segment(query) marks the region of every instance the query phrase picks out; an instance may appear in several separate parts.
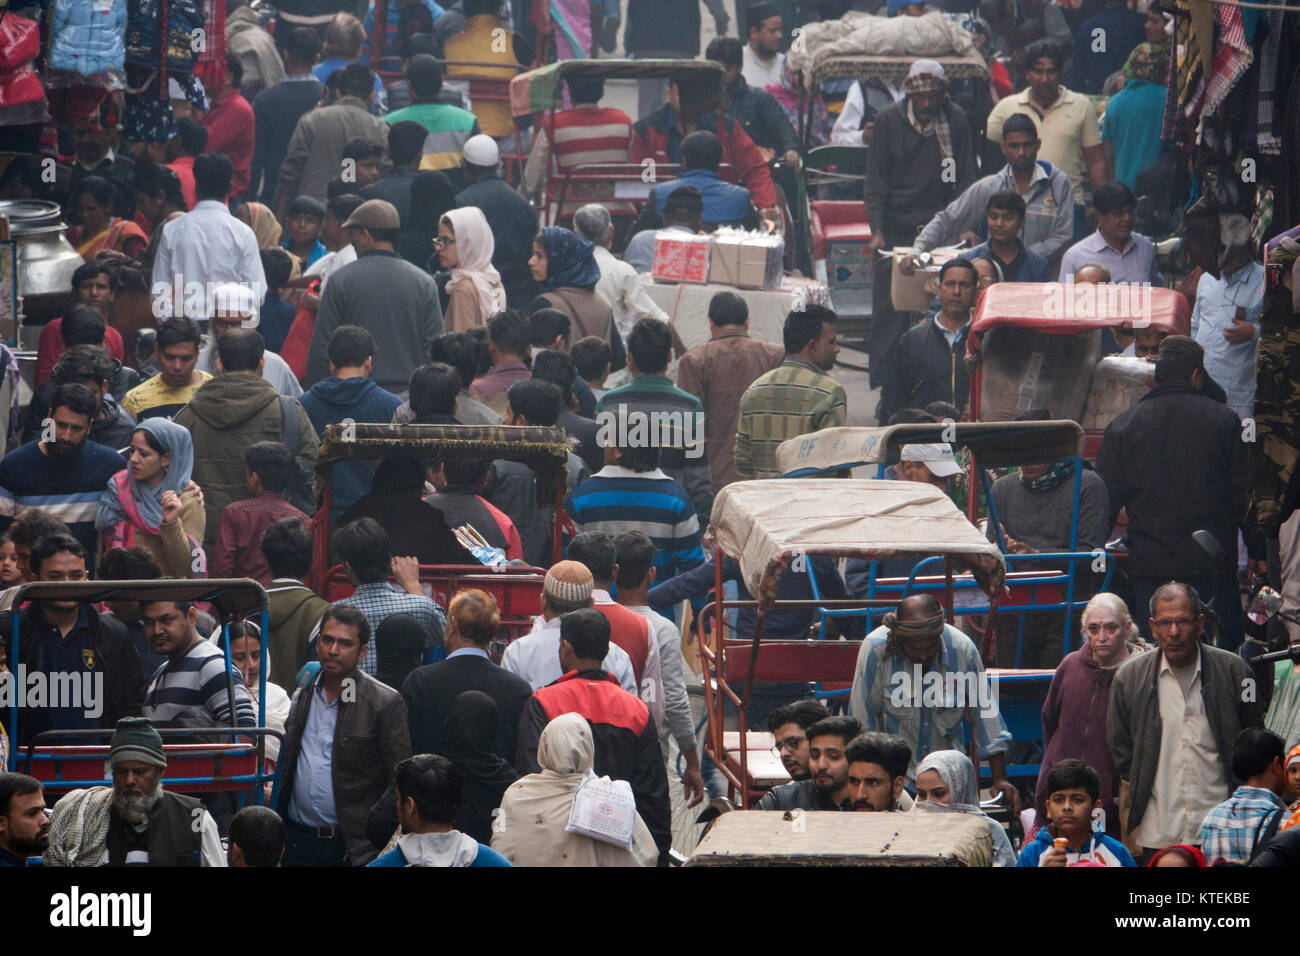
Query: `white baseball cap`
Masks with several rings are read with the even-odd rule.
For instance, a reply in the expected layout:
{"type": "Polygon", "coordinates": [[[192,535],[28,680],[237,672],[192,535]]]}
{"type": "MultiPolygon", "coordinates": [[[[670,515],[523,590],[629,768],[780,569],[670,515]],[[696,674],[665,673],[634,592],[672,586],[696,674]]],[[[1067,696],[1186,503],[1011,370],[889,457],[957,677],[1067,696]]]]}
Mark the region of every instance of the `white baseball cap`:
{"type": "Polygon", "coordinates": [[[947,478],[961,474],[962,470],[955,460],[951,445],[947,443],[937,443],[933,444],[912,444],[901,446],[901,460],[921,462],[937,477],[947,478]]]}
{"type": "Polygon", "coordinates": [[[499,149],[497,143],[490,137],[484,134],[478,134],[468,139],[463,149],[464,160],[474,166],[489,167],[495,168],[499,161],[499,149]]]}

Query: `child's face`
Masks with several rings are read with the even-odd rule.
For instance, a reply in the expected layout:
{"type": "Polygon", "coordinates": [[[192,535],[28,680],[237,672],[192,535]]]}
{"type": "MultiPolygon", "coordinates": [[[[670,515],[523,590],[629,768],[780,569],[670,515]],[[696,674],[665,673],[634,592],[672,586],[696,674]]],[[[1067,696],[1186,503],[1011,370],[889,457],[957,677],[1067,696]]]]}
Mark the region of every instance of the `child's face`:
{"type": "Polygon", "coordinates": [[[1070,838],[1086,834],[1091,825],[1091,810],[1101,801],[1094,801],[1084,788],[1073,788],[1051,792],[1047,805],[1048,819],[1055,824],[1059,835],[1070,838]]]}
{"type": "MultiPolygon", "coordinates": [[[[1300,761],[1296,761],[1288,766],[1286,772],[1287,784],[1292,793],[1300,797],[1300,761]]],[[[0,549],[0,568],[3,568],[3,561],[4,551],[0,549]]],[[[12,547],[11,544],[6,547],[12,547]]]]}
{"type": "Polygon", "coordinates": [[[296,245],[309,245],[319,237],[323,223],[322,218],[309,214],[298,214],[289,219],[289,232],[292,242],[296,245]]]}
{"type": "Polygon", "coordinates": [[[14,543],[7,540],[0,548],[0,582],[7,586],[12,586],[23,582],[23,575],[19,565],[14,543]]]}

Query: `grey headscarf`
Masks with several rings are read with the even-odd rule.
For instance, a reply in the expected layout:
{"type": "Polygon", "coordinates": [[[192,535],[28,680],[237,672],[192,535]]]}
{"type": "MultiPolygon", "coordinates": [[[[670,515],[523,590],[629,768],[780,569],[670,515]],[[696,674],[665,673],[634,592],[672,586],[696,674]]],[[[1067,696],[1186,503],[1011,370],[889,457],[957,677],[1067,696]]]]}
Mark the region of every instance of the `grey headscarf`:
{"type": "Polygon", "coordinates": [[[994,867],[1015,867],[1016,858],[1004,828],[980,809],[974,767],[967,755],[955,750],[943,750],[930,753],[915,769],[918,780],[922,773],[932,770],[938,774],[950,791],[950,803],[944,804],[931,801],[917,801],[915,809],[931,812],[958,812],[971,814],[984,818],[989,828],[995,853],[994,867]]]}

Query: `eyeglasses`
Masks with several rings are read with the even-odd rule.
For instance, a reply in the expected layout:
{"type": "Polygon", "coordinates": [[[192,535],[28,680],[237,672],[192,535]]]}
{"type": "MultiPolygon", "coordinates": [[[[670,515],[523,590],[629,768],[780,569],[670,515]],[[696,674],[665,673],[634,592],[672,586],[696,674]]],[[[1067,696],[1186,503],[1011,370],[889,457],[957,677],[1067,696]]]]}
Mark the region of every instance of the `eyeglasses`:
{"type": "Polygon", "coordinates": [[[438,250],[441,250],[449,246],[457,244],[455,238],[437,237],[433,239],[433,247],[438,250]]]}
{"type": "Polygon", "coordinates": [[[1099,623],[1088,624],[1085,628],[1086,633],[1093,636],[1099,635],[1103,632],[1109,636],[1115,636],[1120,632],[1121,626],[1118,622],[1111,622],[1103,625],[1099,623]]]}
{"type": "Polygon", "coordinates": [[[1152,621],[1152,625],[1155,630],[1165,633],[1175,629],[1182,630],[1187,629],[1200,620],[1199,616],[1194,618],[1187,618],[1156,620],[1152,621]]]}
{"type": "Polygon", "coordinates": [[[784,751],[795,751],[807,740],[806,736],[802,735],[794,735],[780,741],[776,741],[772,749],[775,754],[779,756],[784,751]]]}

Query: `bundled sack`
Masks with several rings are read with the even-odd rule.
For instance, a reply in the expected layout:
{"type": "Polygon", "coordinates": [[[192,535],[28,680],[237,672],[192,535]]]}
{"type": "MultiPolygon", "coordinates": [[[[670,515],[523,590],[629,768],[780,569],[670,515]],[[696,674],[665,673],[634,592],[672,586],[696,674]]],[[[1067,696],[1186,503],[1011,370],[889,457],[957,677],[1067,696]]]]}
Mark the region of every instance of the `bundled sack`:
{"type": "MultiPolygon", "coordinates": [[[[0,121],[7,125],[19,122],[33,122],[49,116],[45,106],[45,92],[32,63],[40,52],[39,26],[36,21],[14,14],[5,14],[0,20],[0,109],[29,104],[40,107],[39,112],[44,116],[22,120],[11,119],[0,121]]],[[[25,116],[32,110],[23,110],[25,116]]]]}
{"type": "Polygon", "coordinates": [[[787,55],[787,64],[792,73],[809,72],[824,60],[837,57],[867,56],[874,57],[965,57],[975,52],[975,42],[965,29],[949,21],[939,12],[932,12],[920,17],[882,17],[850,11],[837,20],[802,25],[787,55]]]}
{"type": "Polygon", "coordinates": [[[722,227],[714,232],[709,274],[711,282],[740,288],[770,290],[781,285],[785,247],[784,238],[779,235],[733,227],[722,227]]]}
{"type": "Polygon", "coordinates": [[[710,282],[710,262],[713,237],[706,235],[695,235],[673,230],[660,230],[656,232],[652,276],[655,280],[703,284],[710,282]]]}

